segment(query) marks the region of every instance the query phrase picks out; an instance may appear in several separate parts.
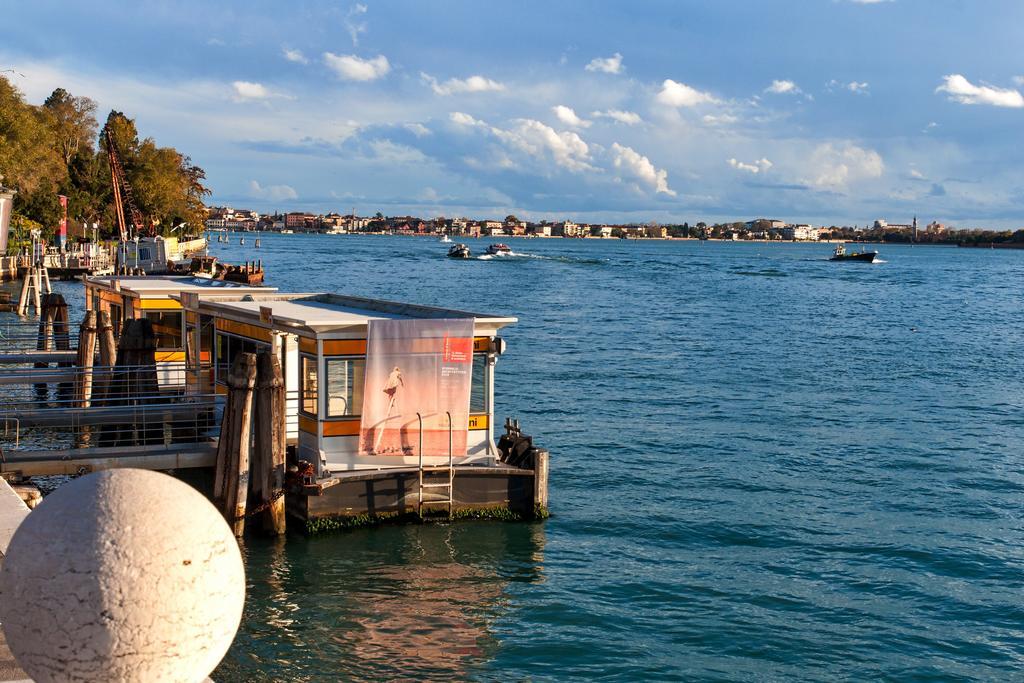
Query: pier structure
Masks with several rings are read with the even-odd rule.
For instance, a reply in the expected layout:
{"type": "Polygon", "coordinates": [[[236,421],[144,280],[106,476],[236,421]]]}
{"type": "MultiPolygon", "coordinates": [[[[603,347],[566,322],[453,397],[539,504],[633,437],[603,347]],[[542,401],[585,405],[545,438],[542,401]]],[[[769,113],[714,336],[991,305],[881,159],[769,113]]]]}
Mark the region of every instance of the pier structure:
{"type": "Polygon", "coordinates": [[[215,393],[226,395],[234,384],[230,373],[240,353],[268,352],[280,359],[285,389],[284,414],[280,417],[291,454],[288,514],[312,531],[410,515],[418,518],[437,513],[452,517],[486,515],[526,518],[547,515],[547,451],[533,449],[513,466],[494,440],[494,367],[506,344],[497,334],[516,318],[330,294],[286,294],[269,291],[239,296],[227,291],[214,295],[185,292],[178,297],[194,326],[191,341],[203,354],[210,344],[215,393]],[[383,421],[367,424],[369,375],[375,362],[372,327],[382,321],[407,325],[458,326],[465,330],[465,347],[454,351],[455,339],[438,333],[398,339],[397,354],[406,368],[395,366],[383,386],[395,389],[383,421]],[[410,367],[429,367],[427,382],[443,386],[451,375],[444,367],[454,354],[471,386],[458,424],[435,401],[411,398],[410,367]],[[213,340],[200,338],[200,331],[213,326],[213,340]],[[395,445],[388,447],[380,442],[386,432],[395,445]],[[404,371],[405,379],[392,381],[404,371]]]}
{"type": "Polygon", "coordinates": [[[14,478],[124,468],[206,471],[210,481],[203,485],[238,534],[247,518],[263,512],[265,529],[282,534],[284,512],[308,532],[407,517],[489,517],[527,519],[546,516],[548,455],[508,421],[504,437],[494,442],[495,367],[506,346],[499,333],[516,318],[332,294],[282,294],[273,289],[185,276],[106,276],[85,279],[87,308],[76,337],[63,315],[43,316],[36,334],[0,351],[0,384],[6,388],[0,407],[0,476],[14,478]]]}

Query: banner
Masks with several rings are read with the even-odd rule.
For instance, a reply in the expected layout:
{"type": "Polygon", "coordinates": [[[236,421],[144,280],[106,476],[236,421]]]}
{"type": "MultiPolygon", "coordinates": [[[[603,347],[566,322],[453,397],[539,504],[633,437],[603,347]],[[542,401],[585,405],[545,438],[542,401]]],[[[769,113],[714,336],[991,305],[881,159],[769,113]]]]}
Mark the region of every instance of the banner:
{"type": "Polygon", "coordinates": [[[13,194],[6,191],[0,184],[0,256],[5,256],[8,242],[8,234],[13,202],[13,194]]]}
{"type": "Polygon", "coordinates": [[[68,197],[63,195],[58,195],[62,209],[62,216],[59,227],[57,242],[62,252],[66,243],[67,235],[67,219],[68,197]]]}
{"type": "Polygon", "coordinates": [[[474,321],[470,318],[458,319],[374,320],[369,321],[359,453],[365,456],[418,456],[421,436],[418,414],[422,417],[422,444],[424,456],[448,456],[450,433],[452,456],[461,457],[467,454],[468,420],[471,385],[474,321]]]}

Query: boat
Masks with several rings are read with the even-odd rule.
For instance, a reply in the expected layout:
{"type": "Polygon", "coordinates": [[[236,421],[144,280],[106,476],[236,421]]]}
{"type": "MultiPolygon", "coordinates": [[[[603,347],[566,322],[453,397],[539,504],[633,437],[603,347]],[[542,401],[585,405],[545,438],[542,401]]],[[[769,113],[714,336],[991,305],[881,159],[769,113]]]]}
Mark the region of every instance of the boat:
{"type": "Polygon", "coordinates": [[[442,243],[451,243],[451,238],[447,235],[442,235],[442,236],[439,241],[442,243]]]}
{"type": "Polygon", "coordinates": [[[846,252],[845,244],[839,244],[836,248],[829,261],[852,261],[873,262],[878,254],[877,251],[846,252]]]}
{"type": "Polygon", "coordinates": [[[486,253],[490,255],[508,255],[512,254],[512,249],[504,243],[493,243],[488,246],[486,253]]]}
{"type": "Polygon", "coordinates": [[[452,258],[467,259],[471,257],[471,251],[467,245],[459,243],[452,246],[449,250],[447,255],[452,258]]]}

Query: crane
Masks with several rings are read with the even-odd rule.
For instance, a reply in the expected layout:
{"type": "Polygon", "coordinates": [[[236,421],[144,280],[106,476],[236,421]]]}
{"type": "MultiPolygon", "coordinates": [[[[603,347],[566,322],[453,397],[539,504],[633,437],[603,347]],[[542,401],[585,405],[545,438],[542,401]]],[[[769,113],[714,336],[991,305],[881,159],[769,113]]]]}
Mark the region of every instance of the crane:
{"type": "Polygon", "coordinates": [[[144,230],[148,233],[152,231],[145,230],[145,225],[134,198],[134,194],[125,174],[118,149],[110,129],[108,126],[104,130],[104,134],[111,173],[116,215],[122,244],[131,239],[125,215],[125,205],[126,203],[136,235],[141,234],[144,230]]]}

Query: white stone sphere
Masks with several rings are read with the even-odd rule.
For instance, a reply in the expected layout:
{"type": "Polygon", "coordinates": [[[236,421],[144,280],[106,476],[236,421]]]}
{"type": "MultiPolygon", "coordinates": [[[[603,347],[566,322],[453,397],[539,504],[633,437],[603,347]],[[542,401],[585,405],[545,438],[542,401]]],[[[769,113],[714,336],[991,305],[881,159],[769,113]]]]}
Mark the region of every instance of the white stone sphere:
{"type": "Polygon", "coordinates": [[[15,660],[38,683],[53,681],[202,681],[217,666],[229,647],[240,623],[245,593],[244,569],[238,545],[223,517],[196,489],[170,476],[145,470],[121,469],[91,474],[61,486],[28,515],[12,537],[0,575],[0,619],[15,660]]]}

